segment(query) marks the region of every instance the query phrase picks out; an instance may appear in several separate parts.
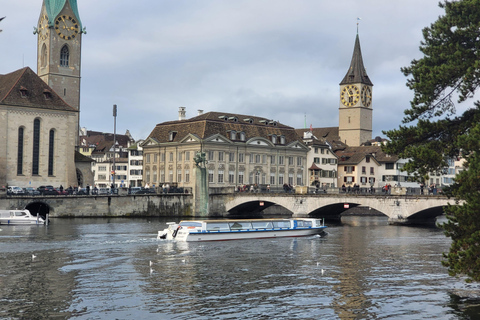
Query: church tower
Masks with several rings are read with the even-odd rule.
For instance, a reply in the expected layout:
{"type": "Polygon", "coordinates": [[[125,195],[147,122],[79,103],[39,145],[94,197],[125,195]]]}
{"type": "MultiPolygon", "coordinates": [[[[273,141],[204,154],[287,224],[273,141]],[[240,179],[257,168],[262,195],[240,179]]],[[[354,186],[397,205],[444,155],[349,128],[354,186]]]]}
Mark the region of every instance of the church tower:
{"type": "Polygon", "coordinates": [[[359,146],[363,143],[372,139],[372,89],[373,85],[368,76],[365,69],[361,52],[359,37],[357,32],[353,54],[349,69],[340,84],[339,130],[339,135],[342,141],[350,146],[359,146]]]}
{"type": "Polygon", "coordinates": [[[52,88],[62,99],[77,110],[80,111],[80,88],[81,66],[81,43],[82,33],[85,33],[79,15],[77,5],[77,0],[43,0],[40,17],[38,21],[38,26],[35,32],[38,34],[37,51],[37,75],[52,88]]]}

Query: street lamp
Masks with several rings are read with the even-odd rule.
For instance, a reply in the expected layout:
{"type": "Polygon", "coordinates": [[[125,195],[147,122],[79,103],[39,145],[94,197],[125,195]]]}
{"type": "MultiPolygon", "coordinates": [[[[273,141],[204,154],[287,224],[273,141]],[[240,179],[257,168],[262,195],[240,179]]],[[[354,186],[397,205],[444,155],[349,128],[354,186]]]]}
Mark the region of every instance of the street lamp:
{"type": "Polygon", "coordinates": [[[113,147],[114,148],[113,151],[114,151],[113,156],[113,160],[112,179],[112,193],[114,193],[115,185],[115,180],[116,170],[115,166],[116,148],[116,124],[117,110],[117,106],[115,103],[113,106],[114,127],[113,147]]]}

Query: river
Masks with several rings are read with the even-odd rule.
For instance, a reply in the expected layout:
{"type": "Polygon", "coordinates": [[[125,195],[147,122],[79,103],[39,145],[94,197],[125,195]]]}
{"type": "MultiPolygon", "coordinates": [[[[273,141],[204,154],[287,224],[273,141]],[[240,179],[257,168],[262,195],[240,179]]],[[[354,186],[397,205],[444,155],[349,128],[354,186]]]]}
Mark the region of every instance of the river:
{"type": "Polygon", "coordinates": [[[438,228],[389,226],[384,217],[344,217],[341,224],[329,226],[327,237],[313,237],[194,243],[179,243],[156,239],[157,231],[164,228],[166,222],[173,219],[53,219],[48,226],[0,226],[0,319],[360,319],[476,319],[480,317],[480,302],[461,300],[450,293],[452,289],[477,288],[473,285],[466,285],[459,279],[449,277],[445,268],[441,266],[442,252],[448,251],[450,242],[438,228]]]}

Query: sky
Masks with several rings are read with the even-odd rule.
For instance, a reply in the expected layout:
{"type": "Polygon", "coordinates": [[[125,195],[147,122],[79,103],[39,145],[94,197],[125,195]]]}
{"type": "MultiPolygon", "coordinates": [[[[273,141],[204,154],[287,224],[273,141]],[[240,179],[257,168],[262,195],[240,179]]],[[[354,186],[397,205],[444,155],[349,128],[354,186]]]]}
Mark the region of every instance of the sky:
{"type": "MultiPolygon", "coordinates": [[[[187,118],[197,116],[197,110],[224,112],[258,116],[278,121],[294,128],[338,126],[339,86],[349,67],[358,28],[364,64],[373,85],[373,137],[385,136],[382,131],[398,128],[414,94],[405,85],[407,79],[399,69],[422,57],[419,49],[423,30],[445,13],[438,5],[439,0],[336,0],[135,0],[77,0],[80,18],[88,34],[82,35],[81,105],[80,126],[94,131],[113,132],[114,122],[112,106],[117,104],[116,133],[125,133],[128,128],[134,139],[146,139],[157,123],[178,119],[178,107],[185,107],[187,118]]],[[[37,36],[32,33],[38,22],[42,0],[0,0],[0,17],[7,16],[0,24],[0,74],[6,74],[27,66],[36,72],[37,50],[37,36]]]]}

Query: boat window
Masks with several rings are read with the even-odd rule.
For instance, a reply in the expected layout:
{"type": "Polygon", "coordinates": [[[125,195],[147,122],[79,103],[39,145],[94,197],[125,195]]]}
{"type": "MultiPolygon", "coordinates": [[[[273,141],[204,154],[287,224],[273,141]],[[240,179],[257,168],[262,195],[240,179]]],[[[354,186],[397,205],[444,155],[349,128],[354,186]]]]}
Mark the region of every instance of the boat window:
{"type": "Polygon", "coordinates": [[[290,227],[290,221],[276,221],[274,222],[273,223],[273,224],[275,228],[286,228],[290,227]]]}
{"type": "Polygon", "coordinates": [[[189,226],[196,227],[200,227],[203,225],[199,222],[182,222],[181,221],[180,226],[184,226],[188,227],[189,226]]]}
{"type": "Polygon", "coordinates": [[[228,223],[207,223],[206,230],[209,231],[230,231],[230,227],[229,229],[228,223]]]}
{"type": "Polygon", "coordinates": [[[19,211],[21,212],[15,212],[15,216],[26,216],[26,213],[24,212],[19,211]]]}
{"type": "Polygon", "coordinates": [[[297,220],[297,227],[312,227],[312,221],[301,220],[297,220]]]}
{"type": "Polygon", "coordinates": [[[231,231],[232,230],[245,230],[253,228],[251,222],[247,222],[235,221],[237,222],[229,223],[231,231]]]}
{"type": "Polygon", "coordinates": [[[274,228],[271,221],[253,221],[252,224],[253,228],[260,229],[274,228]]]}

